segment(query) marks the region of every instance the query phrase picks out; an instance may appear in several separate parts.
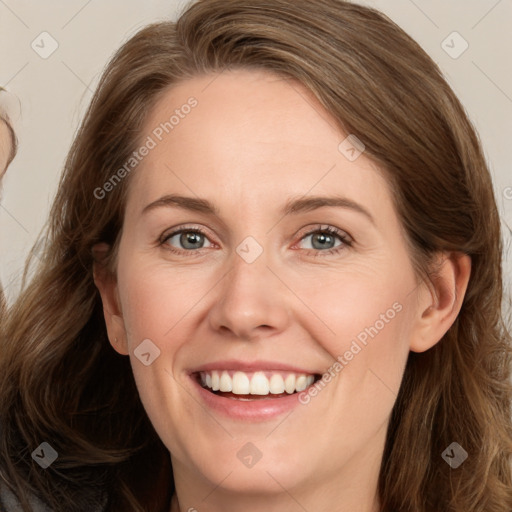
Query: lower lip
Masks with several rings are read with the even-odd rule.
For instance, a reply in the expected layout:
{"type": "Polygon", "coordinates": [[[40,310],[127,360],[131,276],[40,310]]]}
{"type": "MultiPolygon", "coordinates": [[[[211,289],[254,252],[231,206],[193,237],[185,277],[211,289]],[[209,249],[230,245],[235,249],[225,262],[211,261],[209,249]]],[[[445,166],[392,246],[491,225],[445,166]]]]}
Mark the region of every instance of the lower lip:
{"type": "Polygon", "coordinates": [[[290,411],[299,405],[298,393],[292,394],[278,398],[247,400],[238,400],[217,395],[202,387],[192,375],[191,380],[197,389],[202,400],[209,408],[219,413],[232,419],[243,420],[252,422],[270,420],[290,411]]]}

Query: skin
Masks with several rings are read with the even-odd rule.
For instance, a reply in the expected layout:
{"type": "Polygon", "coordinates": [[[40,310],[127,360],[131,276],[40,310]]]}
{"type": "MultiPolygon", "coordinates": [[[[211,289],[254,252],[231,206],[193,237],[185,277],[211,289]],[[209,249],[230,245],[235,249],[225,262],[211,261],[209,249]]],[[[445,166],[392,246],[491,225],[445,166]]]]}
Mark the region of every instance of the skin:
{"type": "Polygon", "coordinates": [[[11,154],[12,146],[11,137],[6,124],[0,119],[0,181],[7,170],[7,165],[11,154]]]}
{"type": "MultiPolygon", "coordinates": [[[[409,351],[426,351],[441,339],[459,312],[470,272],[470,259],[457,253],[440,255],[440,273],[432,285],[421,284],[415,274],[389,188],[381,172],[364,154],[351,163],[337,148],[345,137],[310,93],[299,84],[286,81],[265,72],[245,70],[194,78],[169,90],[153,110],[142,133],[144,138],[191,96],[196,96],[199,105],[141,162],[130,183],[115,277],[97,263],[94,276],[103,300],[109,339],[119,353],[129,355],[143,404],[158,433],[171,453],[177,490],[172,507],[174,511],[323,511],[338,510],[379,511],[377,484],[388,421],[398,391],[409,351]],[[224,359],[280,361],[321,374],[349,349],[353,339],[397,302],[403,309],[306,405],[297,406],[290,415],[259,423],[230,419],[209,410],[199,401],[186,371],[199,365],[224,359]],[[284,216],[280,212],[288,199],[337,194],[357,203],[371,214],[373,221],[353,209],[330,206],[284,216]],[[218,216],[174,207],[159,207],[142,214],[144,207],[168,193],[207,199],[218,208],[218,216]],[[160,246],[159,237],[181,225],[204,228],[206,236],[202,249],[185,249],[177,236],[160,246]],[[314,244],[310,233],[328,224],[350,236],[350,247],[334,237],[339,252],[332,254],[314,244]],[[147,337],[160,348],[161,354],[150,366],[143,366],[132,352],[147,337]],[[234,250],[249,235],[263,247],[263,253],[252,263],[247,263],[234,250]],[[253,468],[246,468],[236,456],[239,449],[251,441],[263,455],[253,468]]],[[[108,248],[100,244],[96,248],[98,258],[108,248]]]]}
{"type": "MultiPolygon", "coordinates": [[[[0,186],[3,177],[7,169],[9,161],[11,157],[12,147],[12,142],[11,135],[7,126],[5,122],[0,118],[0,186]]],[[[0,314],[3,314],[6,307],[6,304],[3,290],[0,283],[0,314]]],[[[1,188],[0,193],[1,195],[1,188]]]]}

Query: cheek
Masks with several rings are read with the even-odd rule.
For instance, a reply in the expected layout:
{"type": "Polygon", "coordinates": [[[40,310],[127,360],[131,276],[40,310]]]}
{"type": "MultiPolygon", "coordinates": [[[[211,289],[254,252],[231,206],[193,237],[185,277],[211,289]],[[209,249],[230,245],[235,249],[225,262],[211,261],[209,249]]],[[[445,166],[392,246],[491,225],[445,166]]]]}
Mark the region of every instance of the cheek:
{"type": "Polygon", "coordinates": [[[164,262],[146,263],[143,258],[130,257],[118,260],[118,288],[132,367],[140,394],[146,408],[152,417],[157,417],[164,401],[179,395],[171,390],[177,391],[179,385],[174,378],[175,367],[180,367],[183,347],[193,335],[197,320],[194,313],[213,282],[209,276],[200,271],[191,279],[190,274],[169,269],[169,265],[164,262]],[[138,357],[148,352],[150,356],[145,358],[153,361],[147,366],[138,357]]]}
{"type": "Polygon", "coordinates": [[[188,337],[184,331],[186,315],[197,301],[193,293],[187,294],[184,279],[175,272],[171,273],[160,265],[145,265],[135,259],[119,262],[118,269],[118,281],[131,365],[139,394],[148,416],[161,437],[165,439],[169,432],[180,432],[180,414],[171,414],[167,412],[184,410],[180,399],[182,388],[174,376],[174,366],[180,363],[180,349],[188,337]],[[150,353],[145,362],[142,354],[150,353]]]}
{"type": "MultiPolygon", "coordinates": [[[[400,261],[375,263],[372,269],[362,268],[348,272],[331,273],[316,282],[303,280],[298,293],[307,297],[307,303],[314,315],[307,315],[308,323],[303,325],[310,333],[315,334],[316,340],[331,357],[331,365],[325,369],[324,378],[333,395],[333,401],[344,405],[339,411],[359,410],[359,404],[373,404],[370,416],[383,418],[389,413],[398,392],[409,350],[409,343],[413,321],[412,292],[415,287],[414,273],[407,259],[400,261]]],[[[360,410],[361,416],[367,415],[366,411],[360,410]]]]}
{"type": "Polygon", "coordinates": [[[123,265],[119,265],[118,273],[119,287],[123,316],[128,335],[128,341],[132,345],[142,338],[153,338],[157,340],[167,339],[171,331],[182,326],[182,321],[207,292],[209,280],[208,276],[196,275],[192,281],[189,275],[175,270],[171,270],[163,263],[148,265],[128,261],[123,265]]]}
{"type": "Polygon", "coordinates": [[[408,301],[408,295],[414,285],[413,275],[405,277],[386,269],[379,277],[375,272],[363,274],[354,272],[338,274],[334,273],[314,281],[302,280],[302,289],[297,289],[298,295],[307,297],[307,304],[315,319],[310,322],[309,329],[316,323],[316,331],[331,356],[335,357],[350,349],[353,341],[357,341],[361,347],[369,347],[372,340],[380,340],[381,344],[402,339],[397,333],[401,331],[406,316],[404,312],[408,301]]]}

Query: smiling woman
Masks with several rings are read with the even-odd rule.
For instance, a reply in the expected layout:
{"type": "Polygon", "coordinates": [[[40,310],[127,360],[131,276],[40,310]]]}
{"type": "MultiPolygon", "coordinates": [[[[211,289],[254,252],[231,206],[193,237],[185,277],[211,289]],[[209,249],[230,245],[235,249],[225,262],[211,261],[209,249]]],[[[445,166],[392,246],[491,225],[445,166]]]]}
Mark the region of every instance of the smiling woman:
{"type": "Polygon", "coordinates": [[[36,510],[31,499],[56,511],[237,511],[356,510],[362,512],[507,512],[512,506],[511,340],[501,316],[502,292],[500,229],[490,176],[476,135],[461,106],[434,63],[402,30],[377,11],[339,0],[200,0],[189,7],[176,23],[162,22],[143,29],[120,49],[107,68],[72,147],[49,221],[46,251],[33,278],[11,310],[3,330],[0,369],[0,467],[6,495],[19,501],[24,511],[36,510]],[[136,152],[140,157],[131,169],[125,167],[136,152]]]}

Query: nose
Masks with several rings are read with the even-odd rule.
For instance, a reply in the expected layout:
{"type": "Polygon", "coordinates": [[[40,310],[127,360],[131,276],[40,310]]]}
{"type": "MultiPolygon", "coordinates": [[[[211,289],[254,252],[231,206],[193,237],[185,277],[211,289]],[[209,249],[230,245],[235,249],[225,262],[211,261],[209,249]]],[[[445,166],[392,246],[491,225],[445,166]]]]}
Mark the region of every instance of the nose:
{"type": "Polygon", "coordinates": [[[286,329],[290,321],[290,311],[286,289],[282,283],[276,276],[275,271],[268,269],[265,252],[255,261],[249,264],[235,252],[230,259],[231,269],[215,289],[216,293],[213,304],[209,312],[210,326],[216,331],[233,338],[249,341],[274,335],[286,329]]]}

